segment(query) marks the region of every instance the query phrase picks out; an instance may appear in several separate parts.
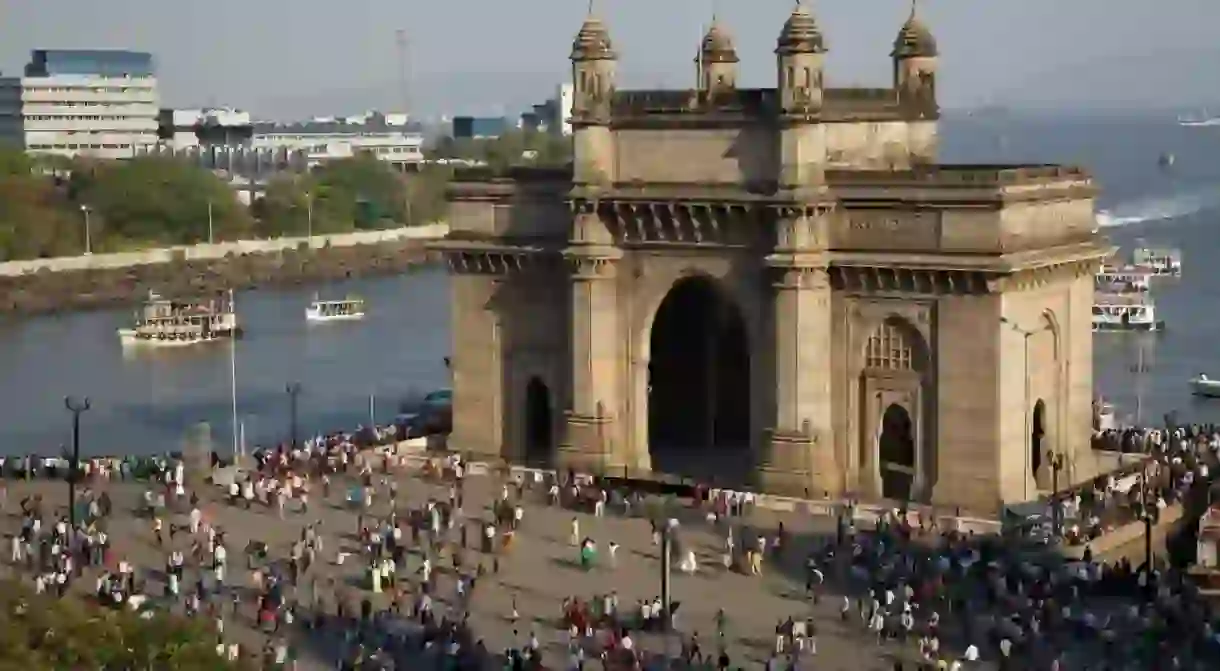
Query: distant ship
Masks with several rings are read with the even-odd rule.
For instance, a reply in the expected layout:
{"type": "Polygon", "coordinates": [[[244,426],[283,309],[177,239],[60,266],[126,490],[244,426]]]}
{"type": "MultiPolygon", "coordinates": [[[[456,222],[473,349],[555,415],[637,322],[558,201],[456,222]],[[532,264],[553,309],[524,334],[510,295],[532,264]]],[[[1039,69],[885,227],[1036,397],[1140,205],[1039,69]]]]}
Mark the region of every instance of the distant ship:
{"type": "Polygon", "coordinates": [[[1220,126],[1220,117],[1211,117],[1205,109],[1201,116],[1187,116],[1179,117],[1178,122],[1180,126],[1189,127],[1220,126]]]}

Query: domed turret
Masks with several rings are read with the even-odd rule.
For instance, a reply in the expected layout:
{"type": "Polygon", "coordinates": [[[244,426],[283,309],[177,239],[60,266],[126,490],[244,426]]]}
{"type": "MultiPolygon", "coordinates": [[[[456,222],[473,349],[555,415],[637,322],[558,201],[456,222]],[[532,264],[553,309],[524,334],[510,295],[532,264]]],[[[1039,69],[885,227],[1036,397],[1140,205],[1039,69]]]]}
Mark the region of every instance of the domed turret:
{"type": "Polygon", "coordinates": [[[735,63],[739,61],[732,38],[717,18],[713,16],[713,20],[701,43],[701,55],[703,63],[735,63]]]}
{"type": "Polygon", "coordinates": [[[908,58],[923,58],[936,57],[938,53],[938,46],[935,38],[924,22],[918,17],[916,3],[912,0],[911,11],[907,20],[901,28],[894,42],[892,56],[897,59],[908,58]]]}
{"type": "Polygon", "coordinates": [[[731,89],[736,86],[736,71],[739,60],[731,36],[715,16],[702,41],[696,62],[698,69],[696,74],[700,83],[699,88],[712,94],[731,89]]]}
{"type": "Polygon", "coordinates": [[[785,23],[777,42],[776,53],[783,54],[810,53],[824,53],[826,49],[823,36],[812,13],[808,9],[804,0],[798,0],[791,14],[785,23]]]}
{"type": "Polygon", "coordinates": [[[573,42],[571,57],[572,61],[612,60],[617,59],[606,25],[590,11],[573,42]]]}

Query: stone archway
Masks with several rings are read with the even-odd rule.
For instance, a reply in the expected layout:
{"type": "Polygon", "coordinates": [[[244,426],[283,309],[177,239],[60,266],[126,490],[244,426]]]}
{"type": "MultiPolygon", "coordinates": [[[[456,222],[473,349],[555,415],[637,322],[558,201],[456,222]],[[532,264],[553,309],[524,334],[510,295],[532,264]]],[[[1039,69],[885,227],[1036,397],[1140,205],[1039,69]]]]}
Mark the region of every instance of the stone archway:
{"type": "Polygon", "coordinates": [[[652,470],[663,473],[673,473],[703,478],[738,472],[745,479],[750,471],[750,353],[745,319],[739,308],[711,278],[697,274],[677,281],[659,305],[649,333],[649,359],[647,376],[648,441],[652,470]]]}
{"type": "Polygon", "coordinates": [[[540,377],[535,376],[530,379],[526,386],[525,403],[525,461],[532,465],[548,465],[552,461],[554,444],[554,420],[552,413],[550,390],[540,377]]]}
{"type": "Polygon", "coordinates": [[[873,325],[860,350],[862,404],[860,418],[861,437],[858,472],[861,492],[867,496],[922,502],[928,502],[937,482],[938,469],[935,436],[935,396],[928,348],[920,331],[903,316],[891,315],[873,325]]]}
{"type": "Polygon", "coordinates": [[[1046,404],[1042,399],[1038,399],[1032,409],[1030,424],[1030,438],[1029,449],[1030,477],[1037,479],[1042,470],[1044,451],[1044,445],[1046,433],[1046,404]]]}
{"type": "Polygon", "coordinates": [[[879,462],[881,476],[882,496],[887,499],[907,501],[911,499],[913,493],[916,473],[916,443],[912,419],[907,409],[900,404],[891,404],[885,410],[882,416],[879,443],[879,462]]]}

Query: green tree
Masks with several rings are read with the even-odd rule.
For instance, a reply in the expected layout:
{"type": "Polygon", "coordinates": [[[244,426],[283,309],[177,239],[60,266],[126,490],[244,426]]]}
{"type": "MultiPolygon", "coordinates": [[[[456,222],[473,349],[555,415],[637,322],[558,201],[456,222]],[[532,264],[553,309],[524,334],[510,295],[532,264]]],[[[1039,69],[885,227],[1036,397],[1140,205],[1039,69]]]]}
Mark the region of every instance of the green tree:
{"type": "Polygon", "coordinates": [[[63,669],[174,669],[178,671],[223,671],[243,668],[219,657],[216,652],[216,637],[202,622],[161,614],[147,620],[130,611],[111,610],[72,596],[60,598],[34,594],[21,583],[5,580],[0,585],[0,670],[59,671],[63,669]]]}
{"type": "Polygon", "coordinates": [[[61,187],[55,179],[42,170],[19,148],[0,147],[0,261],[82,253],[84,246],[83,222],[78,211],[73,218],[73,213],[62,205],[61,187]]]}
{"type": "Polygon", "coordinates": [[[252,203],[251,212],[255,219],[254,232],[259,237],[265,238],[306,235],[310,227],[309,218],[311,178],[307,176],[284,174],[272,178],[268,183],[263,194],[252,203]]]}
{"type": "Polygon", "coordinates": [[[452,167],[444,165],[428,164],[423,166],[419,172],[410,174],[404,176],[407,198],[410,205],[410,210],[405,221],[406,225],[424,225],[443,220],[448,215],[448,204],[446,196],[446,190],[453,175],[452,167]]]}
{"type": "Polygon", "coordinates": [[[405,221],[407,191],[404,180],[387,163],[368,153],[360,153],[352,157],[328,162],[313,170],[311,193],[314,205],[314,232],[339,232],[361,229],[383,228],[388,223],[405,221]]]}
{"type": "Polygon", "coordinates": [[[73,171],[73,196],[79,205],[87,206],[92,213],[91,226],[103,249],[189,244],[209,241],[209,218],[213,240],[238,239],[249,235],[253,223],[246,209],[237,199],[234,191],[211,172],[184,161],[165,157],[140,157],[127,160],[80,166],[73,171]]]}

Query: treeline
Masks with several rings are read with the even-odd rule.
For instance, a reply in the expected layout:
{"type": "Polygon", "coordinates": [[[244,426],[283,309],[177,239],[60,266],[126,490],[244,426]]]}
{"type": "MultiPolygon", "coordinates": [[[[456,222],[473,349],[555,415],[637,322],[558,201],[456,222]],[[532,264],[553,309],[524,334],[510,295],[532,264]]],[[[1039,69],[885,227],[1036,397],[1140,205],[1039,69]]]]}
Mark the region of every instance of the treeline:
{"type": "Polygon", "coordinates": [[[484,165],[499,173],[519,164],[561,165],[571,160],[571,139],[546,133],[511,131],[497,138],[456,140],[443,137],[425,152],[430,161],[417,172],[402,174],[370,154],[329,161],[304,174],[284,173],[274,177],[248,207],[239,200],[237,191],[211,171],[177,158],[150,156],[116,161],[30,156],[18,148],[0,147],[0,261],[122,251],[227,240],[325,234],[433,223],[446,216],[445,190],[456,166],[466,162],[484,165]]]}
{"type": "Polygon", "coordinates": [[[418,173],[400,174],[374,156],[365,154],[328,162],[305,174],[284,174],[274,178],[248,208],[238,198],[238,193],[213,172],[182,160],[163,157],[140,157],[118,161],[29,156],[18,149],[0,148],[0,261],[80,254],[88,250],[100,253],[216,241],[334,233],[431,223],[445,215],[444,189],[452,173],[448,167],[428,167],[418,173]]]}

